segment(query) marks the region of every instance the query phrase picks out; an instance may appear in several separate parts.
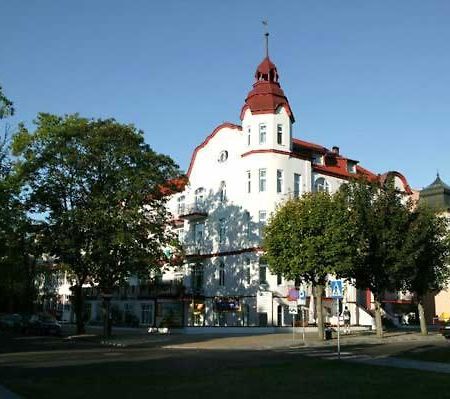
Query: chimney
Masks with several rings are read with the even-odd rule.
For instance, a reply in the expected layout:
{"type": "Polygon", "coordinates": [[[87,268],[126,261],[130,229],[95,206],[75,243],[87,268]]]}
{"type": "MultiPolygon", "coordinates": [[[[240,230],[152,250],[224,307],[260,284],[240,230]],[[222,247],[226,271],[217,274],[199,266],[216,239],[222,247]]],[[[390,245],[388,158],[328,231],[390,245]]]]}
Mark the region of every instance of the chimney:
{"type": "Polygon", "coordinates": [[[337,155],[339,155],[339,147],[335,146],[332,147],[332,152],[337,155]]]}

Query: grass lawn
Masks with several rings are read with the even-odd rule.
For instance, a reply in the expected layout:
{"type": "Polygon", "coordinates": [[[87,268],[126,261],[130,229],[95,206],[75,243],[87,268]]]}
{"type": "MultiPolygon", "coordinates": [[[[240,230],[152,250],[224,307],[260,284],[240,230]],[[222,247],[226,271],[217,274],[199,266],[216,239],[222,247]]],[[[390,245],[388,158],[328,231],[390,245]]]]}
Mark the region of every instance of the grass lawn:
{"type": "Polygon", "coordinates": [[[400,369],[377,367],[354,363],[322,360],[297,356],[286,359],[273,360],[250,361],[251,365],[247,365],[244,357],[231,365],[221,360],[220,353],[215,357],[203,362],[195,358],[179,358],[116,362],[78,366],[32,369],[16,367],[8,367],[0,368],[0,383],[26,398],[141,398],[145,397],[160,398],[230,398],[234,399],[247,398],[286,398],[287,393],[299,398],[378,398],[387,394],[391,397],[414,399],[427,397],[450,398],[450,375],[400,369]]]}

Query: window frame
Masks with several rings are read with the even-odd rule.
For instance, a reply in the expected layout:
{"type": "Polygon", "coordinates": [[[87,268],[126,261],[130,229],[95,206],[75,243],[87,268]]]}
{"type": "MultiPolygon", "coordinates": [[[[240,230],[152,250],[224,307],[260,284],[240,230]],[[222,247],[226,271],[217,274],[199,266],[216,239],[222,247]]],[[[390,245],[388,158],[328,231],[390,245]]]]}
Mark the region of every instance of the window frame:
{"type": "Polygon", "coordinates": [[[266,144],[267,140],[267,124],[265,123],[260,123],[259,126],[259,144],[266,144]]]}
{"type": "Polygon", "coordinates": [[[330,193],[330,184],[327,179],[321,176],[317,178],[316,178],[314,182],[314,192],[318,193],[319,192],[323,192],[330,193]],[[322,183],[319,183],[319,181],[323,181],[323,185],[322,183]]]}
{"type": "Polygon", "coordinates": [[[280,145],[284,145],[283,142],[283,135],[284,131],[283,124],[277,124],[277,144],[280,145]]]}
{"type": "Polygon", "coordinates": [[[220,261],[219,266],[219,280],[218,285],[221,286],[225,286],[225,263],[222,261],[220,261]]]}
{"type": "Polygon", "coordinates": [[[266,168],[262,168],[260,169],[259,170],[259,192],[266,192],[267,190],[267,170],[266,168]]]}
{"type": "Polygon", "coordinates": [[[281,169],[277,169],[276,182],[276,189],[278,194],[283,193],[284,179],[284,171],[281,169]]]}
{"type": "Polygon", "coordinates": [[[267,284],[267,264],[265,263],[260,262],[259,264],[258,275],[258,280],[260,285],[267,284]]]}
{"type": "Polygon", "coordinates": [[[299,198],[302,192],[302,175],[298,173],[294,173],[294,179],[293,194],[294,198],[299,198]],[[297,178],[298,176],[298,180],[297,178]]]}

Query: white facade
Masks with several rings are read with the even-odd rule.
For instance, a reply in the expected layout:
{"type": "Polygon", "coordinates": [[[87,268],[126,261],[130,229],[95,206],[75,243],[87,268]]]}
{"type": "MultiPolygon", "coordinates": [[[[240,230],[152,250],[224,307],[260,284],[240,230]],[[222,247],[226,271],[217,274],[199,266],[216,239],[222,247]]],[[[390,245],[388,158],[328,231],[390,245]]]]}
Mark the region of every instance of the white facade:
{"type": "MultiPolygon", "coordinates": [[[[370,179],[378,179],[377,175],[357,166],[357,162],[341,156],[337,147],[331,151],[321,146],[293,139],[292,130],[294,119],[286,98],[279,85],[276,68],[267,57],[258,68],[255,83],[242,110],[240,126],[228,123],[220,125],[194,151],[188,173],[189,183],[183,192],[173,196],[168,206],[178,224],[179,237],[186,249],[187,259],[184,282],[186,289],[186,324],[204,326],[218,325],[231,326],[258,325],[292,325],[292,316],[288,314],[287,292],[295,283],[271,274],[267,266],[261,260],[262,251],[260,247],[263,226],[279,204],[288,197],[319,190],[335,191],[353,174],[364,175],[370,179]]],[[[357,324],[368,324],[372,317],[361,306],[368,296],[347,285],[344,301],[352,312],[352,323],[357,324]]],[[[395,171],[396,184],[405,191],[409,190],[405,179],[395,171]]],[[[309,300],[309,319],[314,318],[313,302],[309,300]]],[[[330,307],[331,318],[331,302],[325,300],[325,308],[330,307]]]]}

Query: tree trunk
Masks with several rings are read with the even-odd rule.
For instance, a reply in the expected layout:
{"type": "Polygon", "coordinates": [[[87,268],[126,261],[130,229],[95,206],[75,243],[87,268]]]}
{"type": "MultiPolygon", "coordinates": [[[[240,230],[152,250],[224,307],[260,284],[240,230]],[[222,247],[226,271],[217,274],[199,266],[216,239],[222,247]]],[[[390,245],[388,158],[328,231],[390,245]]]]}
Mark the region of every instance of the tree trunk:
{"type": "Polygon", "coordinates": [[[423,300],[422,298],[418,298],[418,310],[420,323],[421,333],[423,335],[428,335],[427,323],[426,323],[424,306],[423,305],[423,300]]]}
{"type": "Polygon", "coordinates": [[[324,323],[323,316],[322,299],[324,290],[324,286],[322,285],[317,285],[313,287],[315,296],[316,304],[317,323],[318,333],[319,339],[323,340],[325,338],[324,331],[324,323]]]}
{"type": "Polygon", "coordinates": [[[82,284],[76,284],[73,288],[73,303],[74,311],[76,318],[76,331],[78,335],[86,333],[85,332],[83,305],[83,301],[82,284]]]}
{"type": "Polygon", "coordinates": [[[374,295],[375,311],[375,320],[377,336],[382,339],[383,335],[382,317],[381,314],[381,304],[378,297],[374,295]]]}
{"type": "Polygon", "coordinates": [[[26,313],[32,314],[34,310],[34,306],[36,299],[35,279],[36,275],[35,271],[36,265],[36,258],[29,258],[27,270],[27,273],[25,285],[26,303],[24,304],[26,313]]]}
{"type": "Polygon", "coordinates": [[[112,295],[108,294],[103,294],[103,307],[104,311],[103,326],[103,334],[105,338],[107,338],[111,337],[112,329],[112,322],[111,303],[111,299],[112,295]]]}

